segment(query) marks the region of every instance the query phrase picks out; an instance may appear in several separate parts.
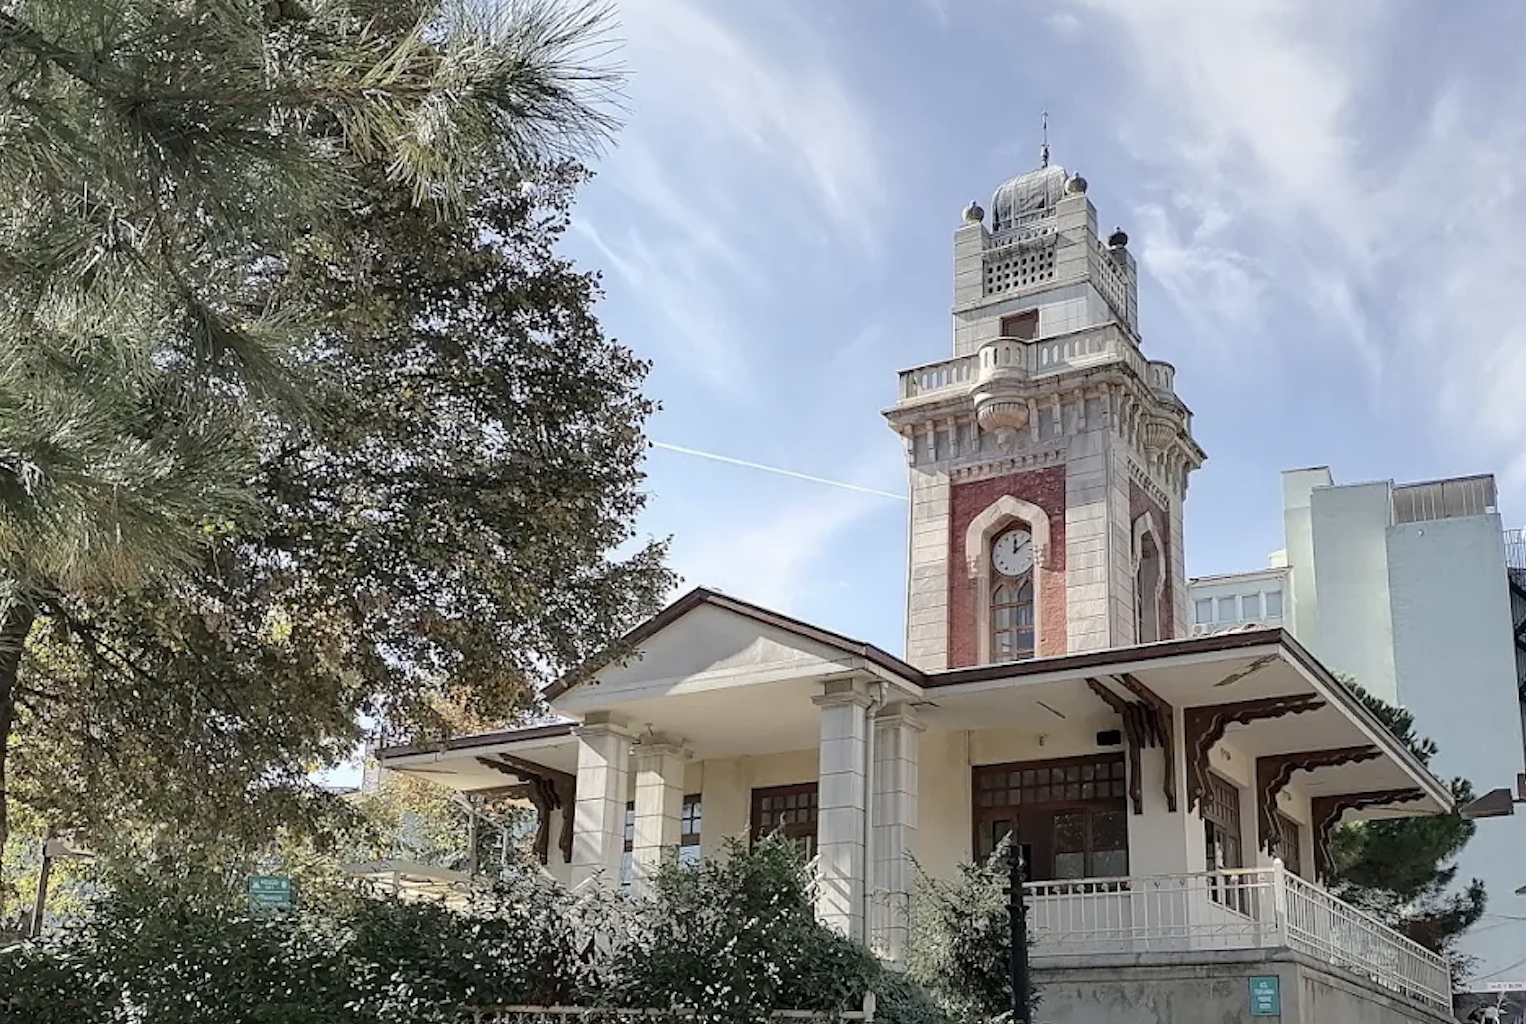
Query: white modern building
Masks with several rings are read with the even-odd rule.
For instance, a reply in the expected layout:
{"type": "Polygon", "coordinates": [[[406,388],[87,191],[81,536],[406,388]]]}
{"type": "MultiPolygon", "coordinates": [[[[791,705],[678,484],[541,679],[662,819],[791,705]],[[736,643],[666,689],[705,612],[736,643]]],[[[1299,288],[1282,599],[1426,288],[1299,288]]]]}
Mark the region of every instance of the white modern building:
{"type": "MultiPolygon", "coordinates": [[[[1389,481],[1337,485],[1327,467],[1283,473],[1285,549],[1270,556],[1271,568],[1192,580],[1195,632],[1211,632],[1246,621],[1282,625],[1334,672],[1348,674],[1372,693],[1413,713],[1418,733],[1435,741],[1440,749],[1431,766],[1441,777],[1467,777],[1479,793],[1513,786],[1523,767],[1523,716],[1526,712],[1526,558],[1519,531],[1505,531],[1498,511],[1494,478],[1483,475],[1400,485],[1389,481]]],[[[1486,975],[1526,960],[1526,920],[1513,922],[1526,908],[1514,893],[1526,880],[1526,817],[1483,821],[1459,863],[1459,879],[1481,878],[1488,888],[1491,917],[1461,943],[1461,952],[1480,959],[1479,973],[1486,975]]],[[[1526,980],[1526,965],[1509,979],[1526,980]]]]}
{"type": "Polygon", "coordinates": [[[1247,626],[1272,626],[1291,629],[1291,624],[1284,618],[1288,597],[1288,571],[1285,565],[1276,566],[1251,572],[1192,578],[1189,582],[1189,595],[1192,611],[1192,635],[1202,635],[1247,626]]]}
{"type": "Polygon", "coordinates": [[[905,447],[911,482],[907,636],[904,657],[709,589],[696,589],[632,632],[621,647],[635,656],[584,665],[544,694],[561,722],[382,751],[384,767],[469,792],[514,786],[540,810],[536,850],[548,872],[572,886],[618,887],[627,855],[638,891],[663,858],[711,855],[724,840],[782,834],[813,858],[820,919],[896,961],[906,955],[917,866],[944,878],[1013,834],[1026,860],[1044,1018],[1057,1024],[1155,1024],[1248,1018],[1252,992],[1279,994],[1282,1021],[1445,1021],[1451,1016],[1448,964],[1322,889],[1331,830],[1344,818],[1437,814],[1451,807],[1450,793],[1288,632],[1270,627],[1191,637],[1181,512],[1189,474],[1204,461],[1170,364],[1146,355],[1138,328],[1135,265],[1122,230],[1100,237],[1085,181],[1047,162],[1001,185],[988,213],[972,203],[954,237],[954,345],[950,357],[900,373],[898,401],[884,413],[905,447]]]}

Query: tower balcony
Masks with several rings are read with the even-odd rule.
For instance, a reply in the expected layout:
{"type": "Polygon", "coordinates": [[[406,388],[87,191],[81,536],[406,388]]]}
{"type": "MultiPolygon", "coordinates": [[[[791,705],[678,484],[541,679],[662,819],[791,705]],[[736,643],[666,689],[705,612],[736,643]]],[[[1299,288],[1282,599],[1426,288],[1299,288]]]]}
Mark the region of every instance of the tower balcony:
{"type": "Polygon", "coordinates": [[[1130,336],[1115,322],[1050,337],[1031,340],[1003,336],[984,343],[976,352],[902,371],[899,376],[899,407],[904,408],[966,394],[978,388],[1032,382],[1076,371],[1117,364],[1124,365],[1163,400],[1174,400],[1174,368],[1170,363],[1146,360],[1130,336]]]}

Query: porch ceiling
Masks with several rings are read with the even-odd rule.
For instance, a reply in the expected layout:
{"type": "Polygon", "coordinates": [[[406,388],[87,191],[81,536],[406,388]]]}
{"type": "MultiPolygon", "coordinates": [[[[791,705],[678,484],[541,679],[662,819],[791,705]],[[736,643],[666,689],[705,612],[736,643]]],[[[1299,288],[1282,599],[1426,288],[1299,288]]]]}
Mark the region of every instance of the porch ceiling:
{"type": "Polygon", "coordinates": [[[385,769],[462,792],[474,792],[497,789],[514,782],[514,776],[483,762],[503,762],[503,756],[567,775],[575,775],[577,767],[577,742],[568,724],[519,731],[464,737],[433,749],[407,748],[382,751],[379,756],[385,769]]]}
{"type": "Polygon", "coordinates": [[[663,735],[685,746],[696,759],[749,756],[817,748],[820,741],[820,711],[812,701],[821,691],[821,676],[777,680],[745,687],[670,694],[618,704],[617,713],[638,736],[649,734],[663,735]]]}
{"type": "Polygon", "coordinates": [[[1377,758],[1309,769],[1293,768],[1293,777],[1313,797],[1419,789],[1425,798],[1366,808],[1366,817],[1403,816],[1437,813],[1451,807],[1448,791],[1315,661],[1277,631],[1267,631],[1262,642],[1231,649],[1169,654],[1162,645],[1105,652],[1107,657],[1094,660],[1079,656],[1056,658],[1049,672],[1042,661],[1024,663],[1003,679],[988,668],[966,683],[972,673],[949,674],[947,683],[927,685],[928,720],[953,729],[1068,722],[1098,728],[1118,728],[1119,718],[1091,688],[1091,679],[1127,703],[1140,700],[1140,688],[1178,710],[1305,697],[1313,709],[1227,724],[1223,737],[1252,759],[1377,747],[1377,758]]]}
{"type": "Polygon", "coordinates": [[[1005,685],[986,685],[959,692],[941,689],[928,691],[920,709],[921,715],[931,728],[955,730],[974,730],[1017,727],[1039,731],[1061,727],[1111,729],[1118,728],[1117,716],[1088,687],[1083,677],[1069,676],[1064,678],[1044,679],[1005,685]]]}
{"type": "MultiPolygon", "coordinates": [[[[818,748],[820,737],[820,712],[811,699],[821,691],[818,678],[782,680],[743,688],[674,693],[618,704],[618,717],[637,738],[656,734],[685,746],[695,759],[750,756],[818,748]]],[[[577,772],[577,742],[570,724],[540,730],[525,739],[509,732],[460,738],[436,749],[407,749],[382,752],[382,763],[387,769],[414,776],[464,792],[500,787],[513,779],[483,761],[518,760],[569,775],[577,772]]]]}

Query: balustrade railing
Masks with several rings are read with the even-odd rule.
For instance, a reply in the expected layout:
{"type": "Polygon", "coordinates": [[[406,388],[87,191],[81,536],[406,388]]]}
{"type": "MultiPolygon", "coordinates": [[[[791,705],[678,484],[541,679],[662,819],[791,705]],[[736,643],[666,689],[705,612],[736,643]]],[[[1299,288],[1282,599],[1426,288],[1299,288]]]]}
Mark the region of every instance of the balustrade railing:
{"type": "Polygon", "coordinates": [[[1526,530],[1520,529],[1509,529],[1504,531],[1505,561],[1507,568],[1526,571],[1526,530]]]}
{"type": "Polygon", "coordinates": [[[1035,340],[999,338],[987,342],[975,353],[903,371],[900,375],[900,396],[903,400],[968,389],[994,370],[1019,372],[1029,378],[1037,378],[1069,370],[1117,362],[1127,363],[1139,377],[1155,386],[1170,387],[1172,371],[1168,364],[1148,364],[1138,349],[1114,323],[1053,337],[1035,340]]]}
{"type": "Polygon", "coordinates": [[[1381,987],[1446,1011],[1451,1007],[1451,979],[1447,961],[1314,884],[1302,880],[1279,865],[1269,869],[1229,870],[1178,875],[1031,883],[1027,886],[1030,926],[1037,956],[1084,956],[1110,953],[1179,952],[1287,947],[1366,978],[1381,987]]]}

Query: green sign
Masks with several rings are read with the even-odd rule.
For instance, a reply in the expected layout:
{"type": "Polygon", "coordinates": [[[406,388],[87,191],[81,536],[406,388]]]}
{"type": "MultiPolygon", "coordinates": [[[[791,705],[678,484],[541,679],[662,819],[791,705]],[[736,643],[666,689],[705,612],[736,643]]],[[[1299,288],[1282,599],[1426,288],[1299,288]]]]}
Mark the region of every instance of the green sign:
{"type": "Polygon", "coordinates": [[[1250,1012],[1252,1017],[1281,1016],[1279,978],[1275,976],[1256,976],[1249,979],[1250,1012]]]}
{"type": "Polygon", "coordinates": [[[250,876],[248,890],[252,901],[256,907],[271,909],[289,909],[293,904],[293,890],[292,881],[288,876],[250,876]]]}

